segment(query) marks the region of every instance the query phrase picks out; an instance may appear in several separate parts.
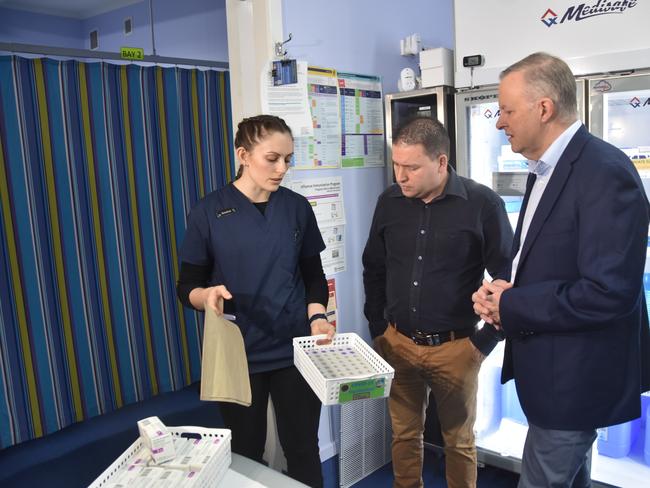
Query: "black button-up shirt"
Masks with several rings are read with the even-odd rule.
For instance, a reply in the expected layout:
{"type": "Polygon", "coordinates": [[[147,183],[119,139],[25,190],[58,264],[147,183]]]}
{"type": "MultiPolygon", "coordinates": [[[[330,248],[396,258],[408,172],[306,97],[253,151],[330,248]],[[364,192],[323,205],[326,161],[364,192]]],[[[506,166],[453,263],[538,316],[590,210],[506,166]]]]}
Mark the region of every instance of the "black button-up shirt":
{"type": "MultiPolygon", "coordinates": [[[[490,189],[471,180],[457,175],[453,169],[449,168],[449,178],[442,194],[430,202],[405,197],[397,184],[392,185],[379,197],[363,258],[366,301],[364,309],[373,338],[383,333],[389,321],[408,334],[416,329],[428,332],[437,332],[472,328],[479,320],[473,310],[471,295],[481,284],[486,268],[492,277],[507,278],[513,234],[502,199],[490,189]]],[[[486,355],[495,346],[499,336],[495,328],[487,324],[470,339],[486,355]]]]}

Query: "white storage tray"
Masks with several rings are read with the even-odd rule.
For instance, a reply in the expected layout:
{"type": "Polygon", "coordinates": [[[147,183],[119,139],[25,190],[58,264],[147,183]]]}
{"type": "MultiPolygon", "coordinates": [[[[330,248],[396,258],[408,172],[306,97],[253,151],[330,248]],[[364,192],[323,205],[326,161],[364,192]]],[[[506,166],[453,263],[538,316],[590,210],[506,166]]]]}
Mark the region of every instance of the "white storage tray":
{"type": "MultiPolygon", "coordinates": [[[[199,471],[191,483],[183,484],[184,487],[199,488],[217,487],[220,481],[226,473],[231,463],[231,431],[227,429],[219,429],[188,426],[181,426],[177,427],[168,427],[169,432],[175,437],[179,437],[184,433],[198,433],[204,438],[221,438],[223,442],[207,466],[199,471]]],[[[128,449],[101,474],[88,488],[100,488],[113,481],[111,478],[129,464],[131,459],[138,453],[143,446],[142,438],[138,438],[128,449]]],[[[160,466],[165,467],[163,462],[160,466]]]]}
{"type": "Polygon", "coordinates": [[[343,333],[335,335],[331,344],[318,346],[317,341],[326,337],[325,335],[298,337],[293,339],[294,364],[324,405],[340,404],[355,400],[385,397],[389,396],[394,369],[369,346],[361,337],[354,333],[343,333]]]}

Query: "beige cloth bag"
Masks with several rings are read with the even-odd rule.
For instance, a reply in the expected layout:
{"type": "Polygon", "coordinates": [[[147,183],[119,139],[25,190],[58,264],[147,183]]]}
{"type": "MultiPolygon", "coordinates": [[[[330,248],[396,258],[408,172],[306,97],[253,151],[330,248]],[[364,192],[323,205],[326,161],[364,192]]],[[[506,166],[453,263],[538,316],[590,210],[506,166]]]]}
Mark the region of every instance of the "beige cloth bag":
{"type": "Polygon", "coordinates": [[[242,335],[238,326],[227,320],[221,315],[217,315],[211,308],[205,311],[202,360],[200,399],[204,401],[221,401],[235,403],[246,406],[251,406],[251,392],[246,354],[242,335]]]}

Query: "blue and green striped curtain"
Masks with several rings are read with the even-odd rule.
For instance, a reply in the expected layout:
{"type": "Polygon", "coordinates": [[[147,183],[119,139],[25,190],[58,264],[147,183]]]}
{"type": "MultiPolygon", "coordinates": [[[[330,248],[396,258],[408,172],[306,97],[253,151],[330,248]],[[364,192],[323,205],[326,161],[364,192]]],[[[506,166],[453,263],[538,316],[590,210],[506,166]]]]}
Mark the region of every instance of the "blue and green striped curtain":
{"type": "Polygon", "coordinates": [[[228,73],[223,72],[1,56],[0,61],[0,421],[0,448],[48,434],[76,422],[164,392],[178,389],[200,378],[200,324],[196,313],[183,309],[175,297],[175,283],[178,273],[178,251],[189,209],[200,197],[232,180],[233,170],[228,73]]]}

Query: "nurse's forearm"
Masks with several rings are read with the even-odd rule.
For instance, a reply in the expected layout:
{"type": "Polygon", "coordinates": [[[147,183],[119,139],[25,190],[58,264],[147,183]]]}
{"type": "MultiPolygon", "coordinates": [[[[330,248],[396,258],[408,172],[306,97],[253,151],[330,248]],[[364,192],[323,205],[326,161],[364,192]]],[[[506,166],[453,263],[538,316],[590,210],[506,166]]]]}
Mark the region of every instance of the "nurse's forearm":
{"type": "Polygon", "coordinates": [[[193,307],[198,310],[203,311],[204,309],[204,305],[207,293],[207,288],[194,288],[189,295],[189,300],[193,307]]]}
{"type": "Polygon", "coordinates": [[[192,291],[197,288],[205,288],[211,275],[211,266],[207,265],[195,265],[183,261],[181,264],[177,285],[177,295],[183,306],[195,308],[190,300],[189,296],[192,291]]]}
{"type": "Polygon", "coordinates": [[[318,313],[320,314],[324,314],[326,313],[326,309],[322,304],[318,303],[309,303],[307,309],[307,316],[308,318],[318,313]]]}
{"type": "Polygon", "coordinates": [[[319,339],[316,343],[320,345],[332,343],[331,342],[336,332],[335,326],[329,322],[326,316],[326,307],[319,303],[310,303],[308,306],[308,312],[310,331],[312,336],[325,334],[327,337],[323,339],[319,339]]]}

